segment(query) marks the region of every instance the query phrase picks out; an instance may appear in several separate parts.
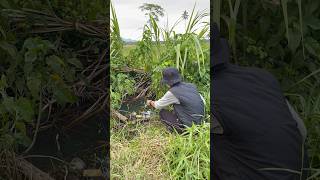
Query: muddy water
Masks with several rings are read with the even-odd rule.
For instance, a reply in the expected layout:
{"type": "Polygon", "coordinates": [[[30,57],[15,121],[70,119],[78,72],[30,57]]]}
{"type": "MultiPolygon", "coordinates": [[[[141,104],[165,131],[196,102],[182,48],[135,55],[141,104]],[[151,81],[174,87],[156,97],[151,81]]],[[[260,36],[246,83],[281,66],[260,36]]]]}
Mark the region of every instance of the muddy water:
{"type": "MultiPolygon", "coordinates": [[[[107,121],[106,117],[97,116],[90,119],[84,121],[70,130],[64,132],[58,127],[39,132],[37,140],[29,155],[40,155],[51,156],[56,157],[65,161],[70,162],[73,158],[77,157],[81,159],[85,162],[87,168],[98,168],[105,165],[106,161],[106,148],[105,143],[107,139],[106,135],[107,127],[106,123],[107,121]]],[[[37,167],[45,172],[50,172],[57,171],[53,169],[60,169],[64,171],[62,163],[52,159],[48,158],[29,158],[27,159],[37,167]]]]}
{"type": "Polygon", "coordinates": [[[123,104],[122,105],[120,108],[119,112],[123,114],[124,115],[128,115],[133,112],[139,113],[143,111],[145,111],[149,109],[149,107],[145,107],[145,101],[144,99],[141,99],[127,103],[123,104]]]}

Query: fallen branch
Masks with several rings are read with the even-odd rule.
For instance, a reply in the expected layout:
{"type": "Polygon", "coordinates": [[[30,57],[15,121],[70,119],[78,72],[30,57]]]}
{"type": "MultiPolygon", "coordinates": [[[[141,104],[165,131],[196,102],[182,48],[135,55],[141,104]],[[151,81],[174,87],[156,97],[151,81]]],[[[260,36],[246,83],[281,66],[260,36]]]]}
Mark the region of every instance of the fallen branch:
{"type": "Polygon", "coordinates": [[[103,177],[102,171],[99,169],[85,169],[83,172],[83,176],[86,177],[103,177]]]}
{"type": "Polygon", "coordinates": [[[129,119],[128,118],[120,113],[113,109],[111,109],[111,112],[113,116],[115,116],[120,120],[124,122],[125,122],[129,119]]]}
{"type": "Polygon", "coordinates": [[[23,159],[15,159],[16,165],[26,177],[28,177],[33,180],[55,180],[50,175],[42,171],[33,165],[29,162],[23,159]]]}
{"type": "Polygon", "coordinates": [[[121,68],[113,68],[112,70],[116,71],[117,72],[126,72],[126,73],[130,72],[143,73],[147,73],[142,69],[138,69],[127,67],[123,67],[121,68]]]}

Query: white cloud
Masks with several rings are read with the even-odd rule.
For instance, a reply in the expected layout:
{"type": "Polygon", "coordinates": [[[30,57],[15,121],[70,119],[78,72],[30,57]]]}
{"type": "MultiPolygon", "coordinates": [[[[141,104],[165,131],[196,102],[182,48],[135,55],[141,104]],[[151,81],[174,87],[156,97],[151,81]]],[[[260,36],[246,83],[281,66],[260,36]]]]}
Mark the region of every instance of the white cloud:
{"type": "MultiPolygon", "coordinates": [[[[189,11],[189,16],[196,1],[196,10],[202,10],[206,9],[209,13],[210,4],[210,0],[174,0],[176,1],[170,0],[113,0],[112,2],[115,8],[119,23],[121,36],[124,38],[128,38],[138,40],[142,37],[142,29],[147,20],[143,12],[140,11],[139,7],[144,3],[151,3],[158,4],[165,9],[165,16],[161,18],[160,17],[159,26],[164,27],[166,26],[168,16],[169,26],[170,28],[178,18],[179,19],[184,11],[185,10],[189,11]]],[[[176,32],[183,32],[185,29],[185,23],[183,22],[176,27],[176,32]]],[[[209,22],[209,16],[205,20],[209,22]]]]}

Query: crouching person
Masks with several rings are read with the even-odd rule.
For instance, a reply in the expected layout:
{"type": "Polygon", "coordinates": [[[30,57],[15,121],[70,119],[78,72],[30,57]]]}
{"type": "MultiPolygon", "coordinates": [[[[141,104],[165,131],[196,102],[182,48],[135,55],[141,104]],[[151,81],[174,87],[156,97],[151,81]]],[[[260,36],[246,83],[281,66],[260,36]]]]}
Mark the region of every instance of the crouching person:
{"type": "Polygon", "coordinates": [[[161,109],[159,114],[161,120],[171,132],[175,129],[178,133],[182,133],[184,128],[192,126],[192,124],[199,124],[203,121],[204,111],[204,106],[205,102],[203,97],[199,93],[195,85],[190,83],[182,82],[179,72],[176,68],[165,68],[162,73],[163,77],[161,83],[167,85],[169,89],[164,95],[163,97],[156,101],[147,100],[147,105],[151,106],[157,109],[161,109]],[[170,105],[173,105],[173,111],[171,111],[164,109],[170,105]]]}

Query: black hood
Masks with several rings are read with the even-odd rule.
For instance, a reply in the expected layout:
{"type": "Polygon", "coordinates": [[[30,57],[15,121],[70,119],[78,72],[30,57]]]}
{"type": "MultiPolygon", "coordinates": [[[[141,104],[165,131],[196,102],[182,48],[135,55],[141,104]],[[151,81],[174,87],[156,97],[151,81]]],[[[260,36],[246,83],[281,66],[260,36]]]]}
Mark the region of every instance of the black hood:
{"type": "Polygon", "coordinates": [[[220,38],[220,34],[219,29],[216,23],[213,24],[213,29],[211,32],[211,44],[212,46],[210,58],[211,60],[211,69],[212,67],[215,71],[216,70],[226,67],[226,66],[229,62],[230,54],[229,46],[227,40],[223,38],[220,38]]]}

